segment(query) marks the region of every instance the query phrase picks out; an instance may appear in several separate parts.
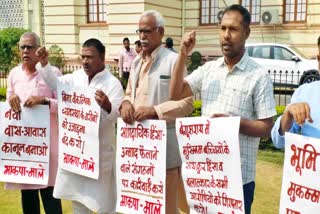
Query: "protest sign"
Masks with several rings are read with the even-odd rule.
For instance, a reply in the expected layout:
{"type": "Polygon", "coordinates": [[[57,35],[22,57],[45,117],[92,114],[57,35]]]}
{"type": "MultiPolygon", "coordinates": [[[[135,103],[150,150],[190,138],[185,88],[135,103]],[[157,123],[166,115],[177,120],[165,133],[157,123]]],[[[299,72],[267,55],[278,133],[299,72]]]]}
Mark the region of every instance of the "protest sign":
{"type": "Polygon", "coordinates": [[[32,108],[21,108],[21,112],[14,112],[8,103],[0,102],[0,148],[0,180],[6,182],[30,184],[38,184],[45,185],[48,183],[49,167],[50,143],[50,115],[48,106],[39,105],[32,108]]]}
{"type": "Polygon", "coordinates": [[[155,120],[146,120],[141,123],[136,121],[133,125],[129,125],[123,122],[119,117],[117,125],[117,152],[116,156],[117,176],[117,212],[124,213],[132,213],[165,214],[165,194],[166,164],[166,137],[167,139],[166,125],[165,121],[155,120]]]}
{"type": "Polygon", "coordinates": [[[176,120],[176,131],[178,139],[180,153],[182,160],[182,175],[187,199],[190,209],[190,213],[213,214],[221,213],[228,214],[236,214],[244,213],[244,208],[242,184],[239,145],[239,131],[240,117],[234,117],[208,118],[200,117],[195,117],[191,118],[180,118],[176,120]]]}
{"type": "Polygon", "coordinates": [[[100,107],[94,98],[95,90],[88,88],[82,88],[73,86],[66,84],[58,84],[58,105],[59,127],[59,167],[65,170],[84,176],[96,179],[98,179],[99,173],[99,134],[100,112],[100,107]]]}
{"type": "Polygon", "coordinates": [[[320,154],[320,139],[312,138],[290,133],[285,133],[285,158],[284,162],[282,186],[281,192],[280,207],[279,214],[294,214],[315,213],[319,213],[320,207],[319,201],[320,193],[320,163],[318,157],[320,154]]]}

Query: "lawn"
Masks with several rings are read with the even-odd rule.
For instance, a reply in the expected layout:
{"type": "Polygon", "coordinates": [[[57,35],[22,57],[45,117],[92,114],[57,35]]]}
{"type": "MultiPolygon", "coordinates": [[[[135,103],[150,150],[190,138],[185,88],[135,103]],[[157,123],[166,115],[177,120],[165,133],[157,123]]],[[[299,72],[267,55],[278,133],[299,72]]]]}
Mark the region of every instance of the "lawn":
{"type": "MultiPolygon", "coordinates": [[[[255,194],[255,198],[252,210],[252,214],[274,214],[278,213],[280,193],[281,187],[282,177],[283,153],[279,152],[263,151],[259,151],[257,165],[256,188],[255,194]]],[[[18,191],[11,191],[3,190],[3,183],[0,183],[0,213],[9,214],[17,214],[22,213],[21,209],[20,200],[20,195],[18,191]]],[[[63,208],[64,214],[71,214],[72,212],[71,201],[63,201],[63,208]]]]}

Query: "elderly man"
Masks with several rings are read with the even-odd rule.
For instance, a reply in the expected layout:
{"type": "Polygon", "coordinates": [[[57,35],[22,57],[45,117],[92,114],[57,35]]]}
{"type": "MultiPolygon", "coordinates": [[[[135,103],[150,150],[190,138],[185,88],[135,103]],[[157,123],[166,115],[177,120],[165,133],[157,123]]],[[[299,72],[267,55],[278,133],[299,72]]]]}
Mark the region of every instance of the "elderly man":
{"type": "MultiPolygon", "coordinates": [[[[25,107],[29,107],[31,108],[36,105],[48,105],[50,112],[50,159],[49,180],[47,186],[24,184],[20,184],[6,183],[6,189],[21,189],[22,209],[24,214],[40,214],[39,191],[41,196],[44,208],[46,213],[62,213],[61,200],[53,198],[53,191],[55,183],[58,161],[58,138],[57,115],[57,106],[56,93],[52,91],[42,78],[36,66],[37,63],[46,64],[48,60],[48,56],[39,59],[38,51],[41,50],[39,36],[32,32],[26,32],[20,38],[19,47],[22,64],[12,69],[8,77],[7,99],[11,107],[15,111],[21,111],[21,103],[25,107]]],[[[60,72],[56,67],[52,67],[54,77],[55,76],[61,76],[60,72]]]]}
{"type": "Polygon", "coordinates": [[[181,94],[192,95],[201,92],[202,104],[202,116],[240,116],[240,132],[239,136],[242,176],[245,206],[245,213],[250,214],[251,210],[251,206],[254,197],[256,158],[260,137],[268,137],[273,124],[273,117],[276,113],[274,100],[272,82],[268,74],[256,63],[250,58],[245,50],[245,42],[250,34],[250,14],[246,9],[239,5],[231,5],[225,9],[220,26],[220,43],[223,57],[215,61],[209,62],[196,70],[184,80],[183,73],[187,57],[195,45],[195,32],[187,33],[181,43],[180,51],[175,69],[172,78],[170,86],[170,93],[173,99],[181,99],[181,94]]]}
{"type": "MultiPolygon", "coordinates": [[[[76,174],[59,168],[54,193],[54,197],[72,200],[74,212],[76,214],[87,214],[93,211],[99,213],[110,213],[114,211],[116,203],[115,169],[113,169],[115,162],[115,126],[116,120],[119,115],[118,109],[123,98],[123,90],[120,82],[111,73],[104,64],[105,60],[105,47],[98,39],[89,39],[83,44],[81,53],[83,69],[78,70],[70,74],[58,78],[52,73],[50,64],[44,65],[37,64],[43,77],[51,88],[56,89],[58,82],[80,87],[87,87],[96,89],[95,96],[95,100],[101,108],[101,114],[99,132],[99,176],[98,180],[93,179],[76,174]]],[[[44,56],[48,53],[43,49],[39,54],[44,56]]]]}
{"type": "Polygon", "coordinates": [[[147,119],[162,119],[167,121],[167,152],[166,165],[167,169],[166,178],[166,214],[177,213],[176,201],[177,195],[177,184],[180,174],[181,159],[179,153],[178,145],[175,133],[174,123],[176,117],[182,117],[188,115],[192,110],[192,96],[180,101],[169,101],[169,85],[172,71],[176,61],[177,55],[171,51],[161,46],[161,40],[164,34],[164,22],[163,18],[159,12],[152,10],[150,11],[145,11],[141,16],[139,20],[139,29],[136,31],[139,35],[142,46],[142,54],[136,57],[132,65],[130,77],[126,92],[126,96],[120,107],[121,116],[125,122],[131,124],[135,121],[141,121],[147,119]]]}

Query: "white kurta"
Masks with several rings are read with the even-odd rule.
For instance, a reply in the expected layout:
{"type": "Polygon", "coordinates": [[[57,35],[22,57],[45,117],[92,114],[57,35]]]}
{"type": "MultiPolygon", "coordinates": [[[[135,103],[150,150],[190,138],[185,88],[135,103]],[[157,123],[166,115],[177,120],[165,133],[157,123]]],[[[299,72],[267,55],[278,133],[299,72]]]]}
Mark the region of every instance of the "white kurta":
{"type": "Polygon", "coordinates": [[[98,180],[93,179],[69,172],[59,168],[54,191],[54,197],[77,201],[83,204],[95,212],[113,212],[116,204],[116,192],[115,169],[115,144],[116,146],[115,126],[116,120],[119,115],[119,111],[118,110],[124,95],[121,84],[118,79],[113,76],[106,67],[102,72],[95,75],[89,84],[87,76],[83,69],[75,71],[71,74],[56,78],[50,70],[50,65],[47,65],[45,68],[39,69],[43,78],[51,88],[56,89],[58,80],[63,83],[81,87],[88,87],[102,90],[108,97],[112,105],[111,113],[109,114],[101,108],[101,115],[99,131],[99,141],[100,139],[99,152],[100,157],[99,164],[99,176],[98,180]]]}

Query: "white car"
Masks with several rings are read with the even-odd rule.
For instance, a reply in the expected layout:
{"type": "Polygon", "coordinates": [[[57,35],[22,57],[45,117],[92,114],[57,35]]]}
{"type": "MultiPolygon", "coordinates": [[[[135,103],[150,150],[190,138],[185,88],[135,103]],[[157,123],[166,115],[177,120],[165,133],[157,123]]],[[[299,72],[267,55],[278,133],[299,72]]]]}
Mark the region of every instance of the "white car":
{"type": "Polygon", "coordinates": [[[318,63],[316,59],[310,59],[304,55],[301,51],[294,47],[295,46],[281,44],[271,43],[254,43],[245,45],[249,55],[259,64],[268,71],[272,78],[274,83],[282,85],[298,85],[303,72],[310,70],[318,70],[318,63]]]}

